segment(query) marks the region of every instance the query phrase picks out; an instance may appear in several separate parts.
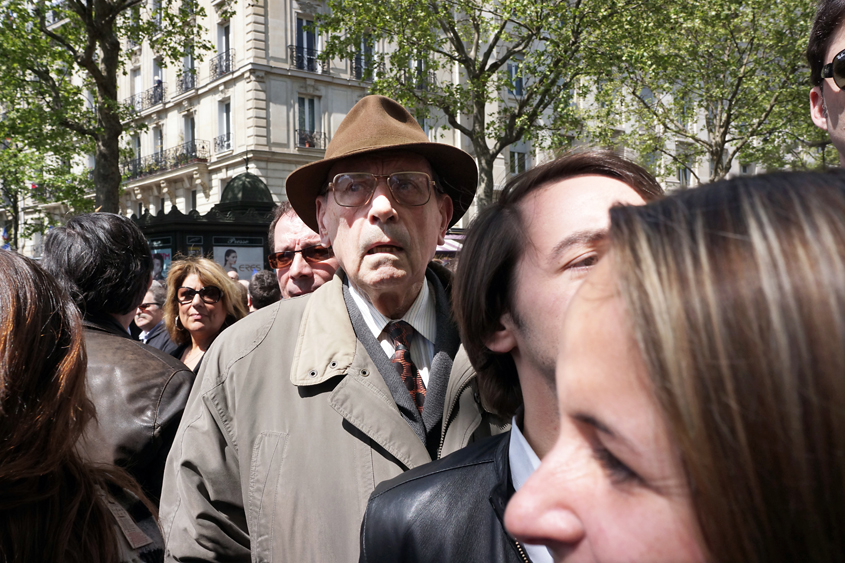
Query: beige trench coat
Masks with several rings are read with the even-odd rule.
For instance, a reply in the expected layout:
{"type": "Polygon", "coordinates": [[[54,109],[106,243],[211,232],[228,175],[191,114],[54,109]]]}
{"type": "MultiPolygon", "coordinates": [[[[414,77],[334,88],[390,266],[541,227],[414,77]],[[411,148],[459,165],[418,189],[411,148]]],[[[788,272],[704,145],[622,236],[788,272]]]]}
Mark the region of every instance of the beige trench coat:
{"type": "MultiPolygon", "coordinates": [[[[167,463],[160,518],[170,561],[247,561],[251,561],[304,562],[358,561],[360,524],[370,495],[378,483],[431,460],[426,448],[399,412],[382,377],[354,333],[342,294],[342,281],[338,276],[311,295],[287,300],[254,313],[222,334],[206,354],[167,463]]],[[[445,401],[441,456],[502,429],[497,419],[482,410],[474,382],[475,376],[462,347],[454,361],[445,401]]]]}

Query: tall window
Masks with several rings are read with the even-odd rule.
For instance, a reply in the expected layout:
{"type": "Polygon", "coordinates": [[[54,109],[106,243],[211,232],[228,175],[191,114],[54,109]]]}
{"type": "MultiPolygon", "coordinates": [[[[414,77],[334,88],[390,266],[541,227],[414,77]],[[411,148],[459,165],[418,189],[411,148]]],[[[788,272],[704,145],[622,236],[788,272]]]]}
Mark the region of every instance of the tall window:
{"type": "Polygon", "coordinates": [[[320,141],[317,129],[317,108],[318,104],[316,98],[298,96],[298,121],[297,142],[298,146],[316,148],[320,146],[320,141]]]}
{"type": "Polygon", "coordinates": [[[140,136],[135,135],[132,139],[133,148],[135,153],[135,158],[141,158],[142,154],[141,153],[141,141],[140,136]]]}
{"type": "Polygon", "coordinates": [[[195,140],[195,119],[193,115],[188,115],[183,118],[183,131],[184,139],[185,143],[189,143],[193,144],[195,140]]]}
{"type": "Polygon", "coordinates": [[[219,152],[231,149],[232,145],[231,112],[231,101],[227,100],[219,103],[218,108],[218,136],[215,143],[215,151],[219,152]]]}
{"type": "Polygon", "coordinates": [[[515,96],[523,96],[523,80],[521,70],[521,65],[519,61],[508,63],[508,72],[511,85],[509,88],[509,93],[515,96]]]}
{"type": "Polygon", "coordinates": [[[227,53],[230,49],[230,23],[225,23],[218,26],[218,54],[227,53]]]}
{"type": "Polygon", "coordinates": [[[197,190],[195,189],[191,191],[191,208],[189,209],[193,210],[197,209],[197,190]]]}
{"type": "Polygon", "coordinates": [[[510,174],[513,175],[520,174],[526,171],[527,165],[527,153],[525,152],[514,150],[510,150],[510,174]]]}
{"type": "Polygon", "coordinates": [[[372,80],[373,76],[372,65],[373,67],[373,44],[371,35],[363,35],[360,41],[358,51],[355,56],[352,63],[352,67],[354,78],[358,80],[372,80]]]}
{"type": "Polygon", "coordinates": [[[320,67],[317,58],[317,40],[316,33],[313,27],[313,21],[301,17],[297,17],[296,24],[296,68],[313,72],[320,72],[320,67]]]}

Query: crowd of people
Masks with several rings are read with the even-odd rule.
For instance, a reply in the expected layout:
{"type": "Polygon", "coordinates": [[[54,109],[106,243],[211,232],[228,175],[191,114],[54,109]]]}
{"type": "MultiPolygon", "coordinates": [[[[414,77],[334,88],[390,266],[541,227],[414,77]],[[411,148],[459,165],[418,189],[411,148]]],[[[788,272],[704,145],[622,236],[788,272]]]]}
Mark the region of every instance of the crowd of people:
{"type": "MultiPolygon", "coordinates": [[[[457,147],[431,142],[407,109],[383,96],[366,96],[355,105],[332,137],[324,158],[292,171],[269,230],[270,270],[240,284],[223,266],[203,257],[177,257],[168,267],[131,220],[105,212],[81,215],[50,231],[40,263],[6,250],[0,256],[0,561],[318,561],[539,562],[560,561],[841,561],[845,553],[845,171],[777,173],[731,179],[668,196],[647,170],[607,149],[581,147],[514,177],[470,223],[455,273],[432,261],[438,243],[471,206],[479,177],[474,158],[457,147]]],[[[815,78],[811,104],[817,124],[837,128],[831,109],[845,82],[845,55],[834,53],[844,39],[845,1],[823,1],[808,51],[815,78]]]]}

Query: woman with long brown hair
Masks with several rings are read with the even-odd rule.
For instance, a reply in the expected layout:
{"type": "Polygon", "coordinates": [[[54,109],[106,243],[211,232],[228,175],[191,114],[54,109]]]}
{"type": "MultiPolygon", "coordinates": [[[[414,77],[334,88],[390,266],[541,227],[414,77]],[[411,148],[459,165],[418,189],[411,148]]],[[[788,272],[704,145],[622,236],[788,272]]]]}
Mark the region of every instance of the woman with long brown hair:
{"type": "Polygon", "coordinates": [[[153,520],[139,523],[124,518],[124,528],[116,526],[116,515],[128,516],[121,502],[144,497],[136,483],[123,471],[114,467],[87,465],[75,451],[76,444],[86,425],[94,416],[93,406],[86,396],[86,360],[80,316],[74,303],[53,278],[32,261],[9,251],[0,251],[0,354],[0,561],[115,562],[134,560],[154,561],[163,559],[160,536],[153,520]]]}
{"type": "Polygon", "coordinates": [[[508,529],[525,542],[547,544],[558,560],[774,562],[845,560],[845,174],[839,172],[780,174],[731,180],[683,193],[643,207],[622,207],[611,210],[610,251],[580,289],[567,314],[556,372],[561,424],[558,441],[537,472],[514,497],[505,516],[508,529]]]}

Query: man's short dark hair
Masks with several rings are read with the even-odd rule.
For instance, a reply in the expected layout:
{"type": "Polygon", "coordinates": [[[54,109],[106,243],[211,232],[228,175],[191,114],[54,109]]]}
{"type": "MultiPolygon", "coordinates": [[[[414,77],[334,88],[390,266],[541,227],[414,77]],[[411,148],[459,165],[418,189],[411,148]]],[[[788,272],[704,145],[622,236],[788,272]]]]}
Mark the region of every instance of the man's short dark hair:
{"type": "Polygon", "coordinates": [[[484,344],[501,326],[500,318],[506,313],[513,312],[513,295],[516,284],[515,269],[528,244],[518,204],[529,194],[548,183],[582,175],[597,175],[616,179],[628,185],[647,202],[662,198],[663,190],[653,177],[643,168],[607,150],[588,149],[571,152],[513,178],[507,183],[498,199],[483,209],[470,225],[459,257],[453,292],[454,313],[460,330],[462,342],[478,375],[479,390],[485,405],[503,417],[511,417],[523,402],[515,365],[511,355],[494,353],[484,344]]]}
{"type": "Polygon", "coordinates": [[[134,311],[142,301],[148,287],[153,267],[153,261],[149,246],[142,232],[130,219],[110,213],[91,213],[77,216],[69,220],[66,225],[52,229],[46,239],[42,264],[70,294],[85,317],[89,318],[109,314],[122,315],[134,311]]]}
{"type": "Polygon", "coordinates": [[[297,216],[289,201],[285,201],[278,204],[274,210],[274,217],[269,227],[268,238],[269,252],[274,253],[275,251],[275,236],[274,232],[277,224],[281,218],[286,215],[297,216]]]}
{"type": "Polygon", "coordinates": [[[824,80],[821,75],[825,56],[835,32],[845,17],[845,0],[819,0],[815,18],[810,33],[806,54],[811,73],[811,82],[813,86],[820,86],[824,80]]]}
{"type": "Polygon", "coordinates": [[[255,309],[260,309],[280,300],[281,296],[280,288],[275,273],[268,270],[261,270],[253,275],[248,287],[249,294],[252,300],[252,304],[255,309]]]}

